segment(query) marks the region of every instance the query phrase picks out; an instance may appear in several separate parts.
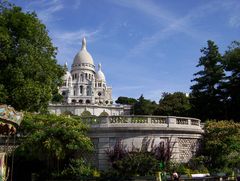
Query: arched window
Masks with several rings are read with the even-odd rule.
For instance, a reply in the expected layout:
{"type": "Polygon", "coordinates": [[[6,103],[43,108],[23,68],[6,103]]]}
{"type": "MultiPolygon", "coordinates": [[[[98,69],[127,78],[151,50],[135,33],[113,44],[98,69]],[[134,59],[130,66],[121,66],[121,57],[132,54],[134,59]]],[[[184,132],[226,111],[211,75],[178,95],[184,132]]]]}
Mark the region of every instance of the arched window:
{"type": "Polygon", "coordinates": [[[84,93],[83,92],[83,86],[80,86],[80,94],[84,93]]]}
{"type": "Polygon", "coordinates": [[[86,100],[86,104],[90,104],[92,102],[90,100],[86,100]]]}
{"type": "Polygon", "coordinates": [[[79,102],[81,105],[83,102],[83,100],[80,99],[79,102]]]}
{"type": "Polygon", "coordinates": [[[87,86],[87,96],[91,96],[91,87],[89,86],[87,86]]]}
{"type": "Polygon", "coordinates": [[[83,74],[81,74],[81,82],[83,82],[83,78],[84,80],[83,75],[83,74]]]}
{"type": "Polygon", "coordinates": [[[76,100],[74,99],[73,98],[72,103],[76,103],[76,100]]]}

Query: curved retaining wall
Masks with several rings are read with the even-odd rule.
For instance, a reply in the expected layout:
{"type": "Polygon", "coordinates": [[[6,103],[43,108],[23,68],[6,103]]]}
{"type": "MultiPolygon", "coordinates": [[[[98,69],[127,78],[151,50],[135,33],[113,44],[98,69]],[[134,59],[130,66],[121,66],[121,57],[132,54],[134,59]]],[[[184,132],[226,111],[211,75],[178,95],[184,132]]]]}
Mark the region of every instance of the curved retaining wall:
{"type": "Polygon", "coordinates": [[[198,142],[201,137],[203,130],[199,119],[182,117],[167,116],[109,116],[107,117],[85,118],[87,122],[92,122],[89,134],[94,143],[95,148],[96,152],[93,162],[99,169],[104,170],[108,167],[108,163],[107,159],[106,150],[114,146],[119,139],[130,151],[132,147],[137,148],[141,148],[147,141],[152,143],[153,145],[157,145],[161,142],[171,141],[173,151],[172,160],[179,162],[187,162],[195,153],[198,146],[198,142]]]}

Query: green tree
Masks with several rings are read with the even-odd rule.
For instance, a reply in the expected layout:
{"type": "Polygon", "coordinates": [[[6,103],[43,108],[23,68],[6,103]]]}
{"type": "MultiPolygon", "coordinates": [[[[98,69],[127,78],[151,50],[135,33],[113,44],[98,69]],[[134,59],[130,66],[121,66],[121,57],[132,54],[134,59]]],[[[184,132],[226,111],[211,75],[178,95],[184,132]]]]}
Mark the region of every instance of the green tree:
{"type": "Polygon", "coordinates": [[[173,116],[189,116],[190,114],[189,112],[191,108],[190,101],[189,103],[189,98],[184,93],[180,92],[176,92],[172,94],[170,93],[163,93],[162,97],[159,102],[158,108],[156,110],[154,114],[160,115],[164,115],[168,116],[172,115],[173,116]]]}
{"type": "Polygon", "coordinates": [[[229,47],[228,51],[226,51],[223,57],[223,62],[224,68],[227,73],[225,79],[226,80],[222,83],[223,95],[225,101],[227,113],[226,118],[231,119],[233,119],[237,121],[240,121],[240,111],[239,113],[240,105],[240,93],[239,95],[240,89],[240,42],[232,42],[231,46],[229,47]]]}
{"type": "Polygon", "coordinates": [[[240,169],[240,156],[239,158],[240,152],[240,124],[232,121],[218,121],[220,122],[212,121],[208,121],[205,125],[204,129],[205,129],[203,140],[202,149],[202,154],[207,158],[206,161],[207,167],[212,171],[227,171],[231,170],[232,171],[236,169],[240,169]]]}
{"type": "Polygon", "coordinates": [[[52,115],[44,115],[25,113],[23,122],[21,126],[20,133],[22,134],[19,146],[16,151],[17,160],[15,161],[16,165],[15,164],[16,171],[18,168],[20,173],[22,171],[26,174],[29,172],[34,172],[43,175],[48,176],[54,173],[59,173],[64,170],[65,164],[67,166],[72,159],[82,159],[82,155],[92,150],[92,144],[90,140],[86,135],[88,127],[80,121],[69,117],[52,115]],[[30,163],[26,166],[29,168],[23,168],[25,171],[22,170],[22,165],[27,164],[25,163],[30,163]],[[81,154],[78,154],[79,150],[81,150],[81,154]]]}
{"type": "Polygon", "coordinates": [[[222,57],[218,50],[217,46],[214,42],[209,40],[208,42],[208,46],[201,49],[203,55],[199,60],[197,67],[203,66],[203,69],[193,75],[197,77],[191,81],[197,82],[191,87],[192,92],[191,93],[191,99],[190,99],[196,117],[200,118],[204,121],[207,119],[219,119],[223,116],[222,110],[223,110],[220,93],[219,86],[224,76],[224,72],[223,67],[221,63],[222,61],[222,57]]]}
{"type": "Polygon", "coordinates": [[[22,12],[21,8],[10,4],[4,1],[0,1],[0,84],[1,94],[4,94],[4,99],[1,98],[2,103],[10,104],[18,110],[37,111],[45,110],[54,93],[57,93],[56,89],[61,83],[61,76],[65,73],[62,67],[55,62],[57,62],[55,58],[56,54],[56,49],[52,44],[51,40],[48,35],[45,25],[40,22],[35,13],[26,13],[22,12]]]}
{"type": "Polygon", "coordinates": [[[139,115],[152,115],[154,112],[156,108],[157,104],[156,105],[155,101],[151,101],[144,98],[142,94],[137,101],[133,106],[132,110],[132,114],[139,115]]]}
{"type": "Polygon", "coordinates": [[[132,105],[136,103],[138,101],[136,99],[127,97],[120,96],[119,98],[118,96],[118,98],[115,102],[119,104],[130,105],[132,105]]]}

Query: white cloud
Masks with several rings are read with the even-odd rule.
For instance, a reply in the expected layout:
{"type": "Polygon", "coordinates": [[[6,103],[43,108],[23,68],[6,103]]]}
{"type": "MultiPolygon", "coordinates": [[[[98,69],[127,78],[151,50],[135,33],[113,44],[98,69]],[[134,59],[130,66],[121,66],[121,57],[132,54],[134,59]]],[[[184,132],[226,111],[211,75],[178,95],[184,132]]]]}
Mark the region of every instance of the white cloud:
{"type": "Polygon", "coordinates": [[[219,10],[220,4],[218,4],[218,1],[212,1],[208,3],[193,9],[184,16],[178,16],[173,13],[166,10],[158,4],[155,4],[151,1],[126,1],[124,0],[117,3],[118,4],[129,8],[133,8],[138,10],[153,17],[158,19],[159,24],[161,24],[163,19],[165,23],[165,27],[157,30],[154,34],[147,37],[143,37],[136,45],[136,46],[131,49],[126,58],[132,57],[144,54],[146,53],[146,51],[161,41],[164,40],[177,33],[182,33],[186,35],[191,37],[196,40],[199,41],[205,40],[209,33],[207,32],[202,32],[194,28],[191,24],[195,21],[212,13],[219,10]]]}
{"type": "Polygon", "coordinates": [[[100,28],[97,29],[93,31],[83,30],[74,31],[64,32],[54,32],[56,33],[52,36],[59,42],[57,43],[68,45],[77,45],[81,44],[83,36],[84,38],[85,36],[88,42],[94,41],[99,34],[101,30],[100,28]]]}
{"type": "Polygon", "coordinates": [[[55,13],[63,9],[64,7],[63,2],[60,0],[50,0],[52,1],[47,0],[43,0],[41,1],[32,1],[32,2],[28,4],[27,9],[30,10],[34,9],[35,11],[37,8],[37,13],[39,18],[45,23],[58,20],[54,17],[54,13],[55,13]]]}
{"type": "Polygon", "coordinates": [[[229,22],[230,26],[233,27],[237,28],[240,27],[240,15],[234,15],[230,17],[229,22]]]}

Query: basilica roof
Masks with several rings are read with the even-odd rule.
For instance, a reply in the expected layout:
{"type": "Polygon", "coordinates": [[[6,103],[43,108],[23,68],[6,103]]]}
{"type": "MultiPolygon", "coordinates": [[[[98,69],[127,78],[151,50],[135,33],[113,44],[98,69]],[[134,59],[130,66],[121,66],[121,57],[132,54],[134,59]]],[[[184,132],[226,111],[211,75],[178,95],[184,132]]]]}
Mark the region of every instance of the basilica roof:
{"type": "Polygon", "coordinates": [[[74,65],[76,66],[82,64],[89,64],[94,65],[94,63],[93,59],[91,55],[87,50],[86,45],[86,40],[84,37],[82,41],[82,46],[81,50],[77,53],[74,59],[73,64],[74,65]]]}

